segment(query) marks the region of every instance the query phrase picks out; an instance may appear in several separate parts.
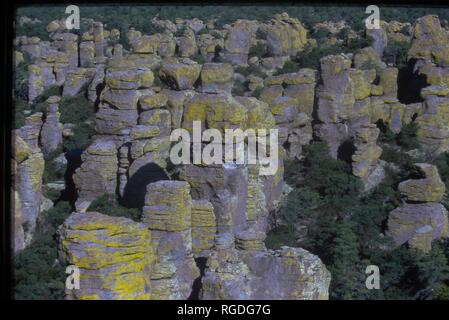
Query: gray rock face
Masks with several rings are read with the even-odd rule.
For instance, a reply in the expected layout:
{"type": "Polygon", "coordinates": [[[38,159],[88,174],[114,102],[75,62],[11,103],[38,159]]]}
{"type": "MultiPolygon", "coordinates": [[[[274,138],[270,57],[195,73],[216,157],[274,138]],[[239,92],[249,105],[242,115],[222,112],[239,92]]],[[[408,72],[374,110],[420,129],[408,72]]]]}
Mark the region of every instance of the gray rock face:
{"type": "Polygon", "coordinates": [[[330,274],[319,258],[302,249],[284,247],[279,250],[257,251],[221,251],[213,252],[208,258],[206,270],[202,282],[201,298],[208,300],[225,299],[248,300],[255,299],[306,300],[310,299],[319,300],[328,298],[327,288],[330,282],[330,274]]]}
{"type": "Polygon", "coordinates": [[[152,295],[153,299],[187,299],[191,293],[194,280],[200,275],[193,258],[191,231],[191,199],[189,191],[189,186],[186,182],[176,181],[159,181],[148,185],[143,212],[143,221],[151,231],[152,237],[152,245],[156,258],[156,263],[152,269],[151,278],[152,295]]]}
{"type": "Polygon", "coordinates": [[[66,299],[131,300],[146,300],[150,298],[150,290],[149,273],[154,260],[152,249],[150,245],[150,234],[145,225],[122,217],[113,217],[94,212],[73,212],[58,230],[59,240],[59,259],[68,264],[78,266],[80,273],[80,288],[76,290],[66,289],[66,299]]]}
{"type": "Polygon", "coordinates": [[[14,219],[14,234],[13,251],[17,252],[23,249],[31,242],[36,225],[36,221],[38,217],[42,194],[42,178],[44,170],[44,160],[43,155],[38,147],[29,145],[28,141],[34,140],[37,146],[37,138],[26,136],[29,131],[17,130],[14,135],[14,143],[12,165],[13,170],[12,177],[13,184],[12,193],[14,197],[13,207],[14,219]],[[30,139],[21,138],[26,137],[30,139]]]}
{"type": "Polygon", "coordinates": [[[384,50],[388,43],[388,39],[386,31],[382,26],[381,28],[377,29],[367,29],[367,35],[372,38],[373,41],[371,46],[373,47],[378,57],[382,57],[383,53],[384,50]]]}
{"type": "Polygon", "coordinates": [[[399,184],[398,189],[405,198],[412,203],[405,203],[401,206],[390,212],[388,223],[388,233],[393,239],[397,246],[407,242],[412,247],[422,251],[427,252],[431,250],[431,242],[436,239],[445,238],[449,237],[448,213],[444,206],[436,202],[441,200],[446,187],[441,180],[436,167],[432,165],[423,163],[418,163],[414,165],[422,172],[425,178],[419,179],[412,179],[404,181],[399,184]]]}
{"type": "Polygon", "coordinates": [[[60,51],[65,53],[67,57],[68,61],[69,69],[73,69],[78,67],[78,36],[72,33],[56,33],[52,35],[53,42],[53,46],[57,48],[60,51]]]}
{"type": "Polygon", "coordinates": [[[65,83],[63,90],[63,96],[74,96],[81,92],[81,90],[86,89],[92,80],[95,73],[95,69],[89,68],[91,69],[83,68],[77,68],[72,70],[68,70],[66,74],[65,83]]]}
{"type": "Polygon", "coordinates": [[[46,117],[45,121],[42,127],[40,139],[42,147],[42,151],[45,155],[60,149],[62,146],[63,141],[62,132],[63,127],[59,120],[60,116],[58,109],[58,105],[60,98],[55,96],[51,96],[47,101],[48,105],[46,117]]]}
{"type": "Polygon", "coordinates": [[[232,79],[234,72],[232,67],[230,64],[214,63],[205,63],[202,68],[201,73],[201,91],[205,93],[215,93],[223,91],[227,92],[231,92],[232,86],[232,79]]]}
{"type": "Polygon", "coordinates": [[[251,40],[255,33],[257,29],[257,24],[255,21],[243,20],[237,20],[232,26],[228,32],[225,39],[224,46],[225,51],[225,55],[226,60],[238,65],[246,65],[248,58],[248,54],[251,44],[251,40]]]}
{"type": "Polygon", "coordinates": [[[188,59],[185,59],[178,63],[167,63],[163,64],[159,74],[162,80],[166,82],[172,89],[180,90],[184,90],[191,89],[199,77],[202,66],[193,61],[188,59]]]}
{"type": "Polygon", "coordinates": [[[89,68],[94,67],[95,59],[95,43],[92,41],[84,41],[80,43],[79,51],[80,49],[80,66],[85,68],[89,68]]]}
{"type": "Polygon", "coordinates": [[[388,227],[389,231],[388,234],[393,237],[397,246],[408,242],[411,246],[426,252],[431,249],[431,242],[436,239],[449,237],[448,220],[448,213],[444,206],[438,203],[424,203],[420,204],[405,204],[391,212],[389,216],[388,227]]]}
{"type": "Polygon", "coordinates": [[[273,56],[292,56],[303,50],[303,49],[307,42],[307,38],[306,31],[299,20],[295,18],[290,18],[286,12],[281,14],[276,14],[266,26],[267,38],[267,44],[268,52],[273,56]]]}
{"type": "Polygon", "coordinates": [[[91,201],[104,194],[115,194],[117,186],[117,179],[118,161],[116,145],[112,141],[97,139],[82,153],[82,163],[81,167],[77,169],[73,177],[78,193],[78,198],[77,203],[80,204],[85,201],[91,201]]]}

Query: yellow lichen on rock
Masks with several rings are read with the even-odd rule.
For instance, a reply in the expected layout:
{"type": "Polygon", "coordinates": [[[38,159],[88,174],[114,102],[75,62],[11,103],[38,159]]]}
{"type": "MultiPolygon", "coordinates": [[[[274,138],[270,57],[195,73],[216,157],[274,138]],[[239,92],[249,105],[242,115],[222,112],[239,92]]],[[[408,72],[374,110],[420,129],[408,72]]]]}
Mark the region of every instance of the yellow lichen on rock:
{"type": "Polygon", "coordinates": [[[72,290],[66,289],[66,299],[110,299],[123,300],[127,299],[146,300],[150,299],[149,280],[150,269],[154,262],[154,256],[150,243],[150,232],[143,224],[134,222],[126,218],[113,217],[94,212],[79,213],[75,211],[58,230],[61,257],[66,263],[77,266],[80,271],[80,288],[72,290]]]}

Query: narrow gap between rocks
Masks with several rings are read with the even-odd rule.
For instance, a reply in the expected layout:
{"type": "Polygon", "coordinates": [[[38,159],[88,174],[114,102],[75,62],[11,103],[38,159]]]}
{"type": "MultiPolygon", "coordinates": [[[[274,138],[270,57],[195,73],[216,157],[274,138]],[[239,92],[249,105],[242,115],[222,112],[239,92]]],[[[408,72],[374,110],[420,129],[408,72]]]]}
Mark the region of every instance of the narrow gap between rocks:
{"type": "Polygon", "coordinates": [[[420,102],[424,102],[420,94],[422,88],[427,87],[427,77],[423,74],[419,74],[413,71],[416,61],[416,59],[410,59],[408,62],[406,67],[399,69],[397,82],[398,86],[398,99],[400,103],[407,104],[415,103],[420,102]]]}
{"type": "Polygon", "coordinates": [[[199,295],[202,288],[202,277],[204,276],[204,272],[206,267],[207,258],[205,257],[198,257],[200,258],[195,258],[195,262],[200,271],[200,276],[194,280],[192,287],[192,291],[189,297],[188,296],[188,300],[199,300],[199,295]]]}

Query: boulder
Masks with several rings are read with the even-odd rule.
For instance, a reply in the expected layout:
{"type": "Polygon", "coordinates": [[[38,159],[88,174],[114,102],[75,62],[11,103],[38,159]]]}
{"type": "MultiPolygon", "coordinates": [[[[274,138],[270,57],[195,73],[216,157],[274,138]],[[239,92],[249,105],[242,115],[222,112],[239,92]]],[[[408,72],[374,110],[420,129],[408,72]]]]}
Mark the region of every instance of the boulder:
{"type": "Polygon", "coordinates": [[[446,190],[445,185],[441,180],[438,171],[437,167],[433,165],[424,163],[416,163],[415,165],[422,174],[423,174],[424,178],[420,179],[413,179],[404,181],[399,184],[398,188],[402,195],[406,197],[408,201],[423,202],[437,202],[441,201],[444,194],[446,190]]]}
{"type": "Polygon", "coordinates": [[[200,75],[201,69],[201,65],[200,65],[193,61],[188,59],[184,59],[179,62],[175,63],[164,63],[160,71],[159,75],[163,81],[167,83],[172,89],[178,90],[182,90],[191,89],[198,79],[200,75]]]}
{"type": "Polygon", "coordinates": [[[150,300],[150,286],[149,275],[154,261],[154,257],[150,243],[151,239],[150,232],[144,224],[135,222],[127,218],[110,216],[96,212],[74,212],[65,221],[58,230],[60,259],[66,264],[75,266],[79,269],[80,279],[80,288],[75,290],[65,289],[66,299],[93,300],[150,300]]]}
{"type": "Polygon", "coordinates": [[[394,210],[389,214],[387,235],[392,237],[396,245],[400,245],[408,242],[410,246],[425,252],[430,251],[432,241],[436,239],[445,238],[449,237],[448,217],[448,213],[444,206],[438,203],[423,203],[419,204],[404,204],[394,210]]]}

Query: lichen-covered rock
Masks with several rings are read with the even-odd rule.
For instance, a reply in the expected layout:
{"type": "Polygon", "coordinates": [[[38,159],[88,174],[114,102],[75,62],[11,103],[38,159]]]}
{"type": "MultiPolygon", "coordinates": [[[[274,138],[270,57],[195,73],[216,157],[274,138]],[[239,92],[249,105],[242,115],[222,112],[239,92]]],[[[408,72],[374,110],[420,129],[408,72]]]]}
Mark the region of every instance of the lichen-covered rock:
{"type": "Polygon", "coordinates": [[[249,50],[251,45],[251,41],[254,36],[257,29],[257,21],[241,20],[239,19],[233,23],[228,32],[225,39],[224,44],[224,55],[226,60],[238,65],[246,65],[247,63],[249,50]]]}
{"type": "Polygon", "coordinates": [[[68,64],[71,69],[78,67],[78,36],[73,33],[56,33],[51,36],[53,40],[53,46],[57,48],[60,51],[64,52],[66,55],[68,60],[68,64]]]}
{"type": "Polygon", "coordinates": [[[202,125],[202,128],[205,128],[204,124],[207,123],[209,128],[214,128],[220,130],[224,133],[224,129],[231,129],[240,128],[244,131],[247,127],[247,112],[245,107],[229,94],[199,94],[185,102],[183,121],[182,127],[188,130],[192,130],[193,121],[201,121],[202,125]]]}
{"type": "Polygon", "coordinates": [[[222,91],[230,92],[232,88],[232,78],[234,73],[231,64],[215,63],[205,63],[202,68],[200,77],[201,81],[201,91],[205,93],[216,93],[222,91]]]}
{"type": "Polygon", "coordinates": [[[162,58],[174,56],[176,51],[176,43],[172,33],[168,32],[162,34],[160,38],[160,42],[158,50],[158,55],[162,57],[162,58]]]}
{"type": "Polygon", "coordinates": [[[156,126],[159,128],[159,132],[161,136],[169,136],[171,132],[171,115],[169,111],[164,109],[152,109],[154,110],[145,111],[139,114],[139,124],[142,125],[156,126]]]}
{"type": "Polygon", "coordinates": [[[37,97],[43,93],[44,89],[41,73],[41,69],[39,65],[33,64],[35,65],[29,65],[28,68],[28,101],[30,102],[34,101],[37,97]]]}
{"type": "Polygon", "coordinates": [[[156,53],[159,47],[160,38],[158,33],[154,35],[140,37],[132,41],[131,43],[133,50],[134,53],[152,54],[156,53]]]}
{"type": "Polygon", "coordinates": [[[116,109],[121,110],[136,110],[137,106],[141,93],[137,90],[126,90],[114,89],[107,87],[101,92],[100,99],[105,102],[112,106],[116,109]]]}
{"type": "Polygon", "coordinates": [[[124,135],[129,134],[129,130],[137,124],[138,117],[138,113],[136,109],[122,110],[116,109],[106,103],[100,103],[98,111],[96,114],[95,124],[95,128],[96,132],[100,135],[124,135]]]}
{"type": "MultiPolygon", "coordinates": [[[[32,240],[34,231],[36,227],[36,223],[39,213],[39,209],[41,201],[42,189],[42,178],[45,164],[43,155],[39,150],[35,150],[30,154],[24,150],[19,150],[27,147],[20,142],[16,146],[19,155],[25,153],[29,155],[21,162],[17,162],[15,167],[14,182],[14,190],[16,190],[18,199],[20,203],[16,209],[16,214],[20,217],[15,221],[19,230],[23,231],[23,241],[20,237],[18,242],[22,247],[15,247],[15,252],[30,244],[32,240]]],[[[16,140],[20,141],[20,137],[16,140]]],[[[16,161],[18,160],[16,155],[16,161]]]]}
{"type": "Polygon", "coordinates": [[[92,28],[93,26],[93,39],[95,43],[95,57],[100,58],[104,57],[105,49],[105,48],[107,44],[105,40],[105,33],[102,22],[94,22],[92,28]]]}
{"type": "Polygon", "coordinates": [[[271,56],[292,56],[303,50],[304,47],[307,43],[307,32],[299,20],[295,18],[290,18],[286,12],[280,14],[276,14],[272,20],[268,24],[266,28],[267,36],[267,49],[271,56]]]}
{"type": "Polygon", "coordinates": [[[156,263],[151,274],[152,299],[187,299],[191,293],[194,280],[200,275],[193,258],[191,232],[192,202],[188,183],[180,181],[158,181],[148,185],[143,212],[143,221],[151,231],[152,237],[151,244],[156,256],[156,263]]]}
{"type": "Polygon", "coordinates": [[[107,68],[105,77],[105,81],[108,87],[112,89],[127,90],[135,90],[141,88],[149,88],[152,86],[154,79],[153,73],[149,67],[132,67],[134,66],[126,67],[112,67],[107,68]]]}
{"type": "Polygon", "coordinates": [[[179,56],[183,58],[188,58],[192,56],[197,53],[198,49],[194,32],[190,29],[186,28],[183,35],[179,38],[179,42],[178,47],[179,56]]]}
{"type": "Polygon", "coordinates": [[[153,125],[135,125],[131,130],[130,135],[133,140],[151,138],[158,136],[160,133],[160,131],[158,127],[153,125]]]}
{"type": "Polygon", "coordinates": [[[351,68],[351,60],[347,57],[343,55],[332,55],[324,57],[320,60],[322,73],[321,74],[323,84],[318,86],[317,90],[318,106],[317,115],[319,120],[326,123],[337,123],[345,121],[361,121],[362,118],[366,124],[370,119],[370,103],[369,98],[371,91],[371,86],[376,77],[376,73],[374,69],[362,70],[351,68]]]}
{"type": "Polygon", "coordinates": [[[215,235],[217,231],[216,220],[212,203],[206,200],[192,200],[191,222],[192,250],[195,256],[203,256],[206,251],[212,249],[214,245],[215,241],[215,235]]]}
{"type": "Polygon", "coordinates": [[[306,113],[310,117],[312,117],[314,103],[315,89],[317,73],[314,69],[304,68],[295,73],[283,74],[283,75],[267,77],[264,82],[264,89],[261,95],[261,99],[269,103],[279,97],[276,92],[283,92],[280,94],[294,99],[297,105],[297,111],[306,113]],[[274,95],[271,95],[271,90],[273,90],[274,95]]]}
{"type": "Polygon", "coordinates": [[[13,58],[14,64],[16,67],[21,64],[24,60],[24,57],[22,52],[15,50],[14,53],[13,58]]]}
{"type": "Polygon", "coordinates": [[[406,197],[409,201],[426,202],[440,202],[446,190],[445,185],[441,180],[438,171],[437,167],[433,165],[424,163],[416,163],[415,165],[423,175],[425,177],[422,179],[413,179],[401,182],[398,187],[398,188],[402,195],[406,197]]]}
{"type": "Polygon", "coordinates": [[[449,98],[446,94],[445,83],[444,85],[427,87],[422,89],[422,95],[425,99],[422,114],[415,119],[418,126],[417,136],[424,148],[436,153],[444,152],[449,150],[449,98]]]}
{"type": "Polygon", "coordinates": [[[47,99],[48,108],[47,109],[46,118],[41,130],[40,139],[42,147],[42,152],[46,155],[59,149],[62,147],[63,140],[62,131],[63,127],[59,120],[60,114],[58,110],[58,105],[61,98],[56,96],[52,96],[47,99]]]}
{"type": "Polygon", "coordinates": [[[251,252],[243,251],[223,251],[213,252],[208,258],[204,277],[202,279],[202,285],[201,298],[206,300],[225,299],[248,300],[252,299],[261,300],[271,299],[292,300],[323,300],[328,298],[328,288],[330,281],[330,274],[318,257],[302,249],[296,248],[283,247],[277,251],[258,251],[251,252]]]}
{"type": "Polygon", "coordinates": [[[163,81],[167,83],[172,89],[181,90],[191,89],[200,76],[201,69],[201,65],[191,60],[187,59],[184,59],[179,62],[175,63],[164,63],[159,73],[159,75],[163,81]]]}
{"type": "Polygon", "coordinates": [[[68,70],[66,74],[64,87],[63,90],[63,96],[74,96],[81,92],[84,89],[88,87],[93,78],[95,73],[95,69],[91,68],[77,68],[73,70],[68,70]]]}
{"type": "Polygon", "coordinates": [[[115,194],[117,186],[117,171],[118,167],[117,146],[111,141],[97,139],[84,151],[81,157],[82,161],[81,167],[77,169],[73,177],[74,182],[78,193],[78,198],[77,203],[79,204],[85,201],[92,201],[104,194],[115,194]]]}
{"type": "Polygon", "coordinates": [[[132,43],[135,39],[140,38],[142,35],[140,31],[135,30],[135,28],[131,26],[127,32],[126,34],[126,38],[128,41],[128,43],[132,43]]]}
{"type": "Polygon", "coordinates": [[[422,59],[433,62],[440,66],[449,67],[449,48],[447,44],[448,31],[441,27],[441,25],[437,15],[428,15],[417,19],[413,29],[413,35],[412,44],[408,54],[409,59],[413,58],[418,59],[422,59]]]}
{"type": "Polygon", "coordinates": [[[43,123],[42,122],[43,115],[42,112],[37,112],[30,115],[25,118],[25,125],[16,131],[17,135],[25,141],[30,149],[34,152],[40,152],[39,143],[39,137],[43,123]]]}
{"type": "Polygon", "coordinates": [[[207,33],[203,34],[201,34],[198,39],[198,45],[200,54],[204,57],[206,62],[211,62],[219,48],[224,48],[224,39],[215,37],[211,34],[207,33]]]}
{"type": "Polygon", "coordinates": [[[383,69],[379,75],[380,79],[379,84],[382,87],[383,91],[383,95],[384,101],[389,101],[387,102],[393,101],[393,102],[397,101],[397,96],[398,86],[397,84],[398,70],[397,68],[389,67],[390,68],[383,69]]]}
{"type": "Polygon", "coordinates": [[[376,144],[380,131],[374,124],[362,125],[356,132],[354,144],[355,148],[355,152],[352,156],[352,171],[354,175],[360,177],[364,183],[365,191],[369,190],[381,182],[381,181],[384,176],[383,169],[379,164],[379,159],[383,150],[376,144]]]}
{"type": "Polygon", "coordinates": [[[172,128],[180,128],[184,110],[184,103],[186,99],[194,93],[193,91],[180,91],[167,89],[163,89],[161,93],[166,97],[167,101],[167,109],[170,111],[172,120],[172,128]]]}
{"type": "Polygon", "coordinates": [[[78,267],[80,272],[80,288],[72,290],[66,289],[66,299],[95,300],[147,300],[151,298],[149,275],[154,261],[154,257],[150,243],[150,232],[144,224],[135,222],[126,218],[109,216],[96,212],[73,212],[58,230],[60,259],[66,263],[78,267]]]}
{"type": "Polygon", "coordinates": [[[80,66],[85,68],[89,68],[94,67],[95,61],[95,43],[92,41],[84,41],[82,42],[81,42],[79,47],[80,55],[80,66]]]}
{"type": "Polygon", "coordinates": [[[383,52],[388,43],[388,39],[384,21],[381,21],[380,26],[380,28],[376,28],[368,29],[366,31],[367,36],[372,39],[372,43],[371,46],[375,51],[378,57],[381,58],[383,54],[383,52]]]}
{"type": "Polygon", "coordinates": [[[365,47],[355,54],[354,59],[354,67],[358,69],[365,69],[377,67],[383,68],[387,66],[382,62],[375,49],[372,47],[365,47]]]}
{"type": "Polygon", "coordinates": [[[100,90],[103,86],[105,74],[105,66],[102,64],[97,64],[96,67],[95,74],[88,88],[87,93],[88,98],[91,102],[96,103],[99,96],[99,92],[100,90]]]}
{"type": "Polygon", "coordinates": [[[425,252],[429,251],[431,247],[431,242],[436,239],[445,238],[449,237],[448,217],[448,213],[444,206],[438,203],[422,203],[420,204],[404,204],[390,212],[388,222],[388,230],[387,234],[392,237],[396,245],[400,245],[407,242],[413,247],[421,250],[425,252]]]}

